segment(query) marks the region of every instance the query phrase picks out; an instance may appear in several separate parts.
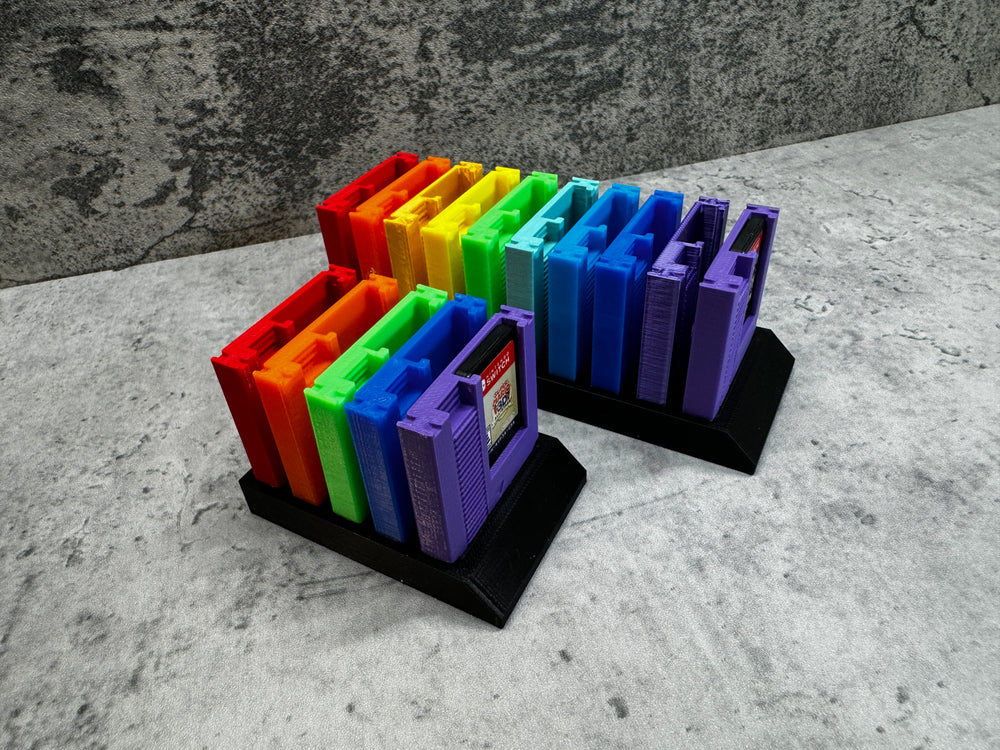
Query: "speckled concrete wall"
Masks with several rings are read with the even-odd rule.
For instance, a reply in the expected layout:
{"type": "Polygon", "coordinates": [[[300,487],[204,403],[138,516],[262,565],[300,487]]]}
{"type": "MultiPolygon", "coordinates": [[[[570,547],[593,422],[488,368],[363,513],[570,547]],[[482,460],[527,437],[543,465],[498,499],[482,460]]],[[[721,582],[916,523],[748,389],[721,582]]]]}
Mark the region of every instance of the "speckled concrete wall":
{"type": "Polygon", "coordinates": [[[1000,17],[994,0],[911,3],[847,0],[837,3],[775,2],[617,3],[571,0],[560,2],[300,2],[214,2],[186,0],[149,4],[110,0],[79,4],[63,0],[6,0],[0,7],[0,287],[318,231],[312,205],[397,148],[596,178],[631,173],[982,105],[1000,99],[1000,17]]]}

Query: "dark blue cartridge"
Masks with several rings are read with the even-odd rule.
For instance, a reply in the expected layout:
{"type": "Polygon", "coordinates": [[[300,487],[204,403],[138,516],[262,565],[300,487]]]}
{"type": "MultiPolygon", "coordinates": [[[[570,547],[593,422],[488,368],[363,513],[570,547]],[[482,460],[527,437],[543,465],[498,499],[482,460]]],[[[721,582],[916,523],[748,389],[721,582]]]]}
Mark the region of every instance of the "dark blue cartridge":
{"type": "Polygon", "coordinates": [[[683,203],[683,194],[658,190],[650,196],[597,261],[595,273],[591,367],[591,386],[620,394],[624,383],[634,384],[637,371],[647,273],[653,260],[660,254],[677,229],[680,221],[683,203]]]}
{"type": "Polygon", "coordinates": [[[613,184],[553,248],[549,258],[549,324],[548,369],[550,374],[572,381],[585,377],[589,370],[592,342],[594,279],[597,260],[622,230],[638,209],[640,190],[636,187],[613,184]]]}
{"type": "Polygon", "coordinates": [[[656,259],[647,275],[636,394],[637,398],[662,405],[668,403],[680,409],[688,366],[692,326],[696,307],[699,285],[717,253],[724,236],[728,212],[729,201],[702,196],[692,207],[682,221],[676,233],[656,259]]]}
{"type": "Polygon", "coordinates": [[[416,528],[397,425],[409,408],[485,324],[487,319],[485,300],[458,294],[439,310],[400,348],[356,394],[354,400],[345,407],[374,526],[377,532],[399,542],[408,541],[416,528]]]}

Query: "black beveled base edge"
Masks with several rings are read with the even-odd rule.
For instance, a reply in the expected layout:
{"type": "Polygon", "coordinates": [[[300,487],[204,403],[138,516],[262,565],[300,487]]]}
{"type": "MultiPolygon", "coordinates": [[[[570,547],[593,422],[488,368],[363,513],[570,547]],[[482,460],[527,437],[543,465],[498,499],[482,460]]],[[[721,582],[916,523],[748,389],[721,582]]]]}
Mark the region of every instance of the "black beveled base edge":
{"type": "Polygon", "coordinates": [[[757,327],[716,419],[709,421],[684,414],[677,410],[541,374],[538,378],[538,408],[750,474],[754,473],[794,364],[794,358],[771,330],[757,327]]]}
{"type": "Polygon", "coordinates": [[[586,470],[557,439],[540,434],[534,449],[464,554],[453,564],[444,563],[422,554],[417,543],[402,545],[376,533],[369,519],[361,525],[333,514],[328,502],[316,507],[294,497],[288,487],[274,488],[255,479],[250,471],[239,482],[249,509],[255,514],[494,625],[502,629],[586,481],[586,470]]]}

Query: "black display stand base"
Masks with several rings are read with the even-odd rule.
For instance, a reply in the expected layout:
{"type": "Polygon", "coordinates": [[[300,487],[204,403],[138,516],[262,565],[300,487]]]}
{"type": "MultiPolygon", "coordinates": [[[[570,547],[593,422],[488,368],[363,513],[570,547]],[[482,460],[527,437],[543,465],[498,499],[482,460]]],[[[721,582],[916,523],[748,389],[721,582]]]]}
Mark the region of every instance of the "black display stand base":
{"type": "Polygon", "coordinates": [[[334,515],[328,503],[316,507],[293,497],[288,487],[274,488],[259,481],[249,471],[239,482],[249,508],[253,513],[496,626],[502,629],[586,481],[586,470],[556,438],[541,434],[529,457],[465,553],[453,564],[444,563],[422,554],[417,543],[401,545],[376,533],[369,519],[361,525],[334,515]]]}
{"type": "Polygon", "coordinates": [[[676,410],[574,383],[548,375],[538,376],[538,408],[750,474],[754,473],[794,364],[794,358],[771,330],[757,328],[727,395],[715,419],[711,422],[684,414],[676,410]]]}

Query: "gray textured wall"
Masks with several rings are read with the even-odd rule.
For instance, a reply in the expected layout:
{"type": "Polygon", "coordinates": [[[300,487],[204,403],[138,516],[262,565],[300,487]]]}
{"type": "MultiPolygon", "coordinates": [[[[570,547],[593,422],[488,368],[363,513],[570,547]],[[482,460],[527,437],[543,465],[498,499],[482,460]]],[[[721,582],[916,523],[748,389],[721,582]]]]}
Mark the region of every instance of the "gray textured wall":
{"type": "Polygon", "coordinates": [[[0,10],[0,287],[318,231],[312,205],[397,148],[585,177],[609,177],[982,105],[1000,99],[1000,13],[995,0],[909,3],[850,0],[834,3],[728,1],[651,3],[561,2],[300,2],[215,2],[184,0],[152,4],[107,0],[81,4],[65,0],[3,0],[0,10]]]}

